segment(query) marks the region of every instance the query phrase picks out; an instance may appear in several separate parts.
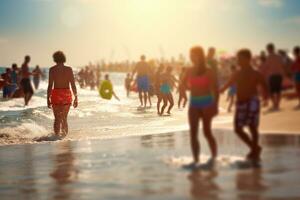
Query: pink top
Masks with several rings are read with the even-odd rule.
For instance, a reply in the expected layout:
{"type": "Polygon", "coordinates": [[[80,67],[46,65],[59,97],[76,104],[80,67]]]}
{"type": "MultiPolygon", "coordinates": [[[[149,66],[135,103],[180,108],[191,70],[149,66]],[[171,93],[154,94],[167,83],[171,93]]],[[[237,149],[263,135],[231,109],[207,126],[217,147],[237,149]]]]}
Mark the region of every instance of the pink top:
{"type": "Polygon", "coordinates": [[[199,88],[204,89],[209,88],[211,84],[211,81],[207,75],[204,75],[200,76],[193,76],[189,77],[189,88],[195,87],[201,89],[199,88]]]}

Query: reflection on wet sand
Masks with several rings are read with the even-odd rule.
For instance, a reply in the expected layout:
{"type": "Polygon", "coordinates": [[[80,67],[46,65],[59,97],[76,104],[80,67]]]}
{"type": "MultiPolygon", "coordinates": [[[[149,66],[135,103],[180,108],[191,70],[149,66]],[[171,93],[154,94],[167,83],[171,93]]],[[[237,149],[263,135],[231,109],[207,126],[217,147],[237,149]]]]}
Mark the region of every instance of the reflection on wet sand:
{"type": "Polygon", "coordinates": [[[267,190],[268,188],[266,184],[265,186],[264,180],[262,174],[262,170],[260,169],[252,169],[248,170],[241,170],[236,173],[236,183],[237,195],[237,199],[246,200],[258,200],[263,198],[263,192],[267,190]]]}
{"type": "Polygon", "coordinates": [[[218,172],[215,170],[208,171],[194,170],[188,175],[188,179],[190,182],[190,192],[192,199],[203,199],[218,200],[219,198],[220,191],[221,191],[219,186],[216,182],[215,180],[218,176],[218,172]]]}
{"type": "Polygon", "coordinates": [[[174,134],[165,134],[161,135],[157,136],[159,137],[155,137],[151,135],[149,135],[141,136],[141,144],[143,147],[147,147],[151,148],[160,147],[174,148],[175,146],[175,138],[174,134]]]}
{"type": "Polygon", "coordinates": [[[62,143],[58,143],[57,146],[58,153],[55,156],[53,160],[54,165],[54,169],[53,170],[49,175],[54,179],[55,183],[53,189],[52,187],[53,199],[72,199],[72,194],[73,192],[71,187],[67,187],[72,183],[73,183],[77,180],[79,171],[77,169],[74,164],[75,162],[75,157],[73,154],[72,150],[72,146],[70,142],[66,142],[62,143]]]}
{"type": "MultiPolygon", "coordinates": [[[[77,142],[71,141],[64,141],[31,145],[8,146],[0,149],[0,199],[39,199],[43,198],[56,200],[65,199],[150,199],[156,200],[177,199],[210,199],[214,200],[223,199],[257,200],[264,199],[299,199],[300,195],[299,187],[300,153],[298,136],[282,136],[263,135],[261,143],[264,148],[261,168],[255,168],[239,165],[243,158],[246,148],[234,135],[224,131],[224,133],[216,134],[220,147],[219,151],[222,152],[216,166],[213,170],[204,169],[196,171],[189,171],[181,167],[191,159],[189,145],[189,133],[179,133],[125,138],[121,139],[82,141],[77,142]]],[[[204,144],[202,150],[204,159],[209,152],[204,144]]],[[[199,139],[203,142],[203,136],[199,139]]]]}
{"type": "Polygon", "coordinates": [[[20,192],[23,199],[38,199],[38,196],[37,191],[35,187],[36,185],[35,180],[35,167],[33,163],[33,159],[32,157],[33,153],[33,149],[31,145],[27,145],[24,149],[24,154],[23,158],[25,159],[23,163],[23,167],[19,168],[20,171],[21,169],[21,176],[25,177],[24,179],[20,179],[19,183],[20,187],[20,192]]]}

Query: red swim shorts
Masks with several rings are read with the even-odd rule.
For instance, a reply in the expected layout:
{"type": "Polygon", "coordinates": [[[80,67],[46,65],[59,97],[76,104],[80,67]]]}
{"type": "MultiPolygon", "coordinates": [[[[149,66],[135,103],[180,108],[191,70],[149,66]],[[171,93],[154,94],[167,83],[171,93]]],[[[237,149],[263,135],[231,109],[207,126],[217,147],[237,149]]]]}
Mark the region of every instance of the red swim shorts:
{"type": "Polygon", "coordinates": [[[53,89],[51,92],[51,104],[54,105],[71,105],[72,103],[72,94],[70,90],[71,89],[53,89]]]}

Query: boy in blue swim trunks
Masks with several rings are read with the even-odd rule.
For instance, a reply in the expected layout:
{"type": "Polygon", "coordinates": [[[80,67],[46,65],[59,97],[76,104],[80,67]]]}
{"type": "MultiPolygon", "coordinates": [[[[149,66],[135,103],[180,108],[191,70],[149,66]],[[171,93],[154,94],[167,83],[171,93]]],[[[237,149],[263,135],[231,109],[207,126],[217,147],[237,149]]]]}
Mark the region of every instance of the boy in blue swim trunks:
{"type": "Polygon", "coordinates": [[[299,101],[299,103],[297,107],[296,108],[296,109],[300,109],[300,48],[298,45],[296,48],[295,46],[293,53],[294,51],[294,55],[295,59],[292,65],[292,69],[294,76],[295,86],[297,94],[299,101]]]}
{"type": "Polygon", "coordinates": [[[267,103],[267,93],[268,89],[267,84],[263,76],[257,71],[252,68],[251,63],[252,55],[249,49],[241,49],[237,55],[238,63],[241,69],[236,72],[232,75],[230,79],[224,86],[221,90],[222,93],[229,87],[234,84],[236,85],[236,92],[237,97],[236,106],[236,110],[234,120],[234,128],[236,133],[241,140],[249,147],[250,151],[247,155],[247,159],[255,162],[260,160],[261,148],[259,145],[259,129],[260,101],[258,95],[258,86],[262,86],[264,92],[265,106],[267,103]],[[252,137],[249,137],[244,130],[245,127],[248,127],[250,131],[252,137]]]}
{"type": "Polygon", "coordinates": [[[136,78],[139,96],[141,107],[147,108],[146,107],[149,93],[150,83],[150,77],[149,79],[150,73],[150,67],[146,61],[146,57],[143,55],[142,55],[139,62],[137,64],[133,71],[132,76],[133,78],[135,74],[137,74],[137,78],[136,78]]]}

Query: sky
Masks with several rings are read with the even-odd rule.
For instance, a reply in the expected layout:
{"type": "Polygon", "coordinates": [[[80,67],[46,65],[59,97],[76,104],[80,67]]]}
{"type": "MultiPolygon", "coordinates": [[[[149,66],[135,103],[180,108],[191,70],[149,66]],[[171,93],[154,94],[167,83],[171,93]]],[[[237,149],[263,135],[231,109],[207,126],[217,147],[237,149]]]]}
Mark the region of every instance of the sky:
{"type": "Polygon", "coordinates": [[[42,66],[53,66],[52,55],[56,50],[63,50],[67,57],[67,64],[75,67],[84,65],[90,62],[109,61],[132,60],[138,60],[141,54],[146,54],[148,58],[176,57],[181,53],[187,56],[190,46],[201,45],[205,48],[212,46],[216,47],[219,51],[225,51],[233,53],[240,48],[247,47],[258,53],[267,43],[274,42],[277,47],[289,50],[296,45],[300,45],[300,0],[228,0],[224,1],[218,0],[0,0],[0,66],[9,66],[15,62],[21,64],[25,55],[29,54],[32,58],[32,65],[38,64],[42,66]]]}

